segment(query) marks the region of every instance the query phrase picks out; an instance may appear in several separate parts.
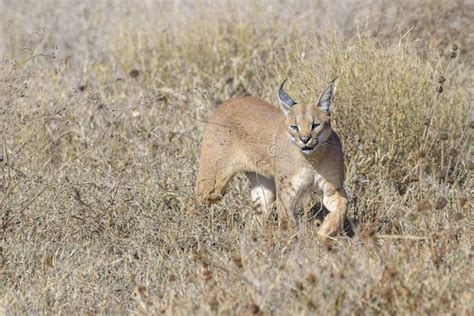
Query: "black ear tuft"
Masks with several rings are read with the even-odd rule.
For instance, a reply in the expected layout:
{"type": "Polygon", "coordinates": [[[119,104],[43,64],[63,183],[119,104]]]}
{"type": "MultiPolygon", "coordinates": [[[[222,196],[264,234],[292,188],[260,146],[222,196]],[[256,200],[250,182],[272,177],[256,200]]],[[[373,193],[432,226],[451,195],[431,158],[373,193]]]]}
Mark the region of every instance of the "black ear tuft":
{"type": "Polygon", "coordinates": [[[336,81],[338,77],[336,77],[336,78],[332,80],[328,86],[323,92],[319,98],[317,104],[323,111],[330,113],[330,109],[334,92],[335,81],[336,81]]]}
{"type": "Polygon", "coordinates": [[[287,80],[286,78],[281,84],[278,92],[278,96],[280,104],[285,113],[294,105],[297,103],[285,92],[283,88],[285,83],[287,80]]]}

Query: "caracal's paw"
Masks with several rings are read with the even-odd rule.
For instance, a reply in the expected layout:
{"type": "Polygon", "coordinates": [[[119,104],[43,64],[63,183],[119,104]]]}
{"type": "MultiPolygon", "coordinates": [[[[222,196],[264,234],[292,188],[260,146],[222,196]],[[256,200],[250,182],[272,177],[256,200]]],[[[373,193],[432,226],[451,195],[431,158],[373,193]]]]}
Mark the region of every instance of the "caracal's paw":
{"type": "Polygon", "coordinates": [[[323,223],[319,229],[318,234],[321,239],[325,241],[332,239],[340,234],[341,231],[342,221],[341,217],[336,213],[329,213],[326,217],[323,223]]]}

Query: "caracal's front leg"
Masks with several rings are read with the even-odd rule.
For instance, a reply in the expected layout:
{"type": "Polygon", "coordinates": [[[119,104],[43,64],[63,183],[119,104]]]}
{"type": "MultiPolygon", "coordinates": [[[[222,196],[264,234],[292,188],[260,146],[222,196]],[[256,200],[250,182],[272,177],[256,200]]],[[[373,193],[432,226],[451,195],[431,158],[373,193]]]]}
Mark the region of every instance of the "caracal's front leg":
{"type": "Polygon", "coordinates": [[[336,189],[330,185],[323,191],[323,203],[329,212],[321,226],[318,233],[321,237],[325,238],[337,236],[342,230],[347,211],[347,197],[346,193],[343,188],[336,189]]]}
{"type": "Polygon", "coordinates": [[[291,223],[294,228],[298,228],[300,224],[299,207],[303,199],[306,195],[312,184],[312,177],[302,172],[292,177],[287,177],[281,178],[276,181],[277,185],[277,204],[280,218],[280,223],[290,220],[291,223]]]}
{"type": "Polygon", "coordinates": [[[299,221],[299,217],[297,213],[297,209],[296,205],[298,201],[297,202],[296,194],[291,190],[279,190],[277,198],[277,206],[280,226],[286,227],[288,223],[295,228],[299,227],[300,222],[299,221]]]}

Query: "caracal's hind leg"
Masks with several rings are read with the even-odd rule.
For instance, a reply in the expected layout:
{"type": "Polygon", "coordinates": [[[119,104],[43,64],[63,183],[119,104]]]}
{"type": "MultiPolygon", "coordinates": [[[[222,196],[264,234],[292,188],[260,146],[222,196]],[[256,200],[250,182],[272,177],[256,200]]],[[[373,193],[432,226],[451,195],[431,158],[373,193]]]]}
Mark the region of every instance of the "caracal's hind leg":
{"type": "Polygon", "coordinates": [[[324,205],[330,213],[327,215],[318,232],[319,235],[324,238],[337,236],[343,228],[344,220],[346,216],[347,210],[347,201],[348,201],[346,193],[343,188],[337,189],[329,188],[323,192],[323,203],[324,205]]]}
{"type": "Polygon", "coordinates": [[[261,225],[265,224],[272,211],[275,199],[276,199],[276,189],[274,180],[272,179],[253,172],[247,172],[246,174],[250,181],[251,187],[251,198],[253,202],[253,206],[257,209],[258,220],[261,225]]]}
{"type": "Polygon", "coordinates": [[[225,193],[227,186],[230,181],[239,170],[233,162],[224,158],[219,160],[210,159],[210,157],[202,156],[196,183],[196,199],[199,204],[209,204],[220,199],[225,193]]]}

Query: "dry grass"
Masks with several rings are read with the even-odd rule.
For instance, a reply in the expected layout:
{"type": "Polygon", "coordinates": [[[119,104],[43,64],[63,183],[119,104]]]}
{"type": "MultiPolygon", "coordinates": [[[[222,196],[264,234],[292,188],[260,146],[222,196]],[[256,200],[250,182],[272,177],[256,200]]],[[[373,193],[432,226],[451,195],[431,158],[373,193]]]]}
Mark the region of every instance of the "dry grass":
{"type": "Polygon", "coordinates": [[[289,314],[473,314],[472,177],[473,162],[472,133],[473,54],[472,5],[469,1],[420,0],[372,3],[368,1],[322,1],[249,3],[201,1],[196,3],[166,2],[69,1],[1,1],[0,74],[0,207],[1,211],[0,286],[2,313],[158,313],[289,314]],[[340,75],[334,106],[335,128],[342,137],[346,154],[347,187],[351,200],[350,217],[355,237],[342,237],[327,247],[317,242],[315,221],[310,219],[297,239],[294,232],[280,233],[271,227],[261,231],[249,224],[253,216],[247,183],[242,177],[234,181],[226,198],[206,213],[190,214],[201,132],[207,116],[218,103],[233,96],[249,94],[276,102],[275,90],[282,78],[290,78],[288,89],[299,100],[315,100],[320,89],[335,75],[340,75]]]}

